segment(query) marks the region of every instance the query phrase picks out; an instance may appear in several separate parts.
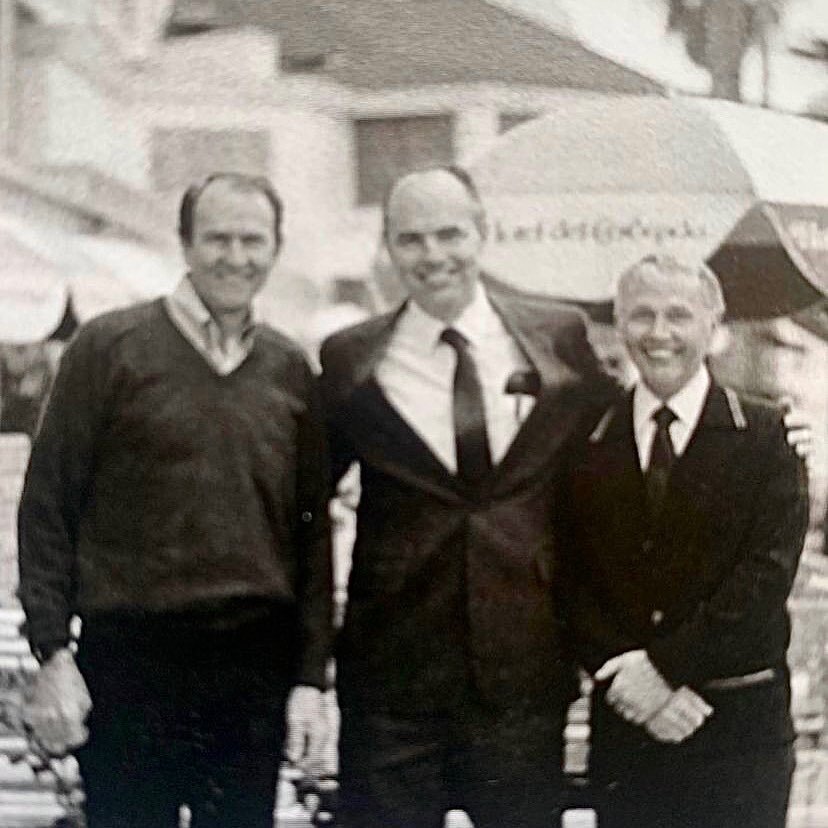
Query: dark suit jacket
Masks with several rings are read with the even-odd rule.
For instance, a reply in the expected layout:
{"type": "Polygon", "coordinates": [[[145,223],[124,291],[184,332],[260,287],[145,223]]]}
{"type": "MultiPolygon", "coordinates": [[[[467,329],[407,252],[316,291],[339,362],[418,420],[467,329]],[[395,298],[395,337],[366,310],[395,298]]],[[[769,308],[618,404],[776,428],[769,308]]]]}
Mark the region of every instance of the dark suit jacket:
{"type": "MultiPolygon", "coordinates": [[[[709,700],[717,712],[682,749],[719,749],[745,742],[780,741],[790,737],[786,657],[790,630],[786,604],[807,529],[807,495],[804,467],[788,444],[779,412],[764,405],[749,403],[713,383],[699,423],[683,455],[675,462],[662,509],[656,520],[648,517],[633,430],[631,395],[627,395],[608,411],[586,442],[574,447],[565,466],[559,508],[560,548],[566,576],[562,581],[567,617],[582,663],[592,672],[612,656],[630,649],[645,648],[656,667],[675,686],[690,685],[709,700]],[[709,681],[752,673],[774,667],[777,679],[750,688],[710,690],[709,681]]],[[[600,751],[603,726],[614,728],[613,738],[648,742],[645,732],[599,709],[593,737],[600,751]]],[[[616,740],[617,759],[625,763],[630,757],[616,740]]]]}
{"type": "Polygon", "coordinates": [[[470,680],[490,703],[507,706],[517,702],[548,704],[571,695],[574,673],[560,650],[559,626],[549,583],[555,568],[548,503],[558,450],[580,422],[586,408],[608,398],[610,382],[602,375],[586,338],[583,319],[577,311],[521,294],[485,279],[487,293],[505,325],[540,375],[540,390],[533,410],[501,462],[477,490],[467,488],[451,474],[387,401],[373,375],[393,331],[400,311],[379,317],[331,336],[322,346],[322,385],[336,478],[355,460],[360,464],[362,487],[346,617],[338,648],[338,685],[342,703],[406,711],[436,711],[453,702],[470,680]]]}

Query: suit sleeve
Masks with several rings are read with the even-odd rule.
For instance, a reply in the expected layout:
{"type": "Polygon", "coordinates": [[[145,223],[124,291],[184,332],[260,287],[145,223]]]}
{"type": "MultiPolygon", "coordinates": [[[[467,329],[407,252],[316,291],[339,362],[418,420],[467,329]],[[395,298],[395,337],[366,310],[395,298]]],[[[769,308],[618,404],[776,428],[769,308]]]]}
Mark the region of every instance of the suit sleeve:
{"type": "Polygon", "coordinates": [[[582,312],[571,311],[570,322],[566,327],[566,335],[556,337],[556,354],[580,375],[581,381],[580,391],[584,412],[581,425],[588,424],[581,432],[584,439],[599,418],[617,399],[622,389],[617,379],[606,372],[588,336],[588,321],[582,312]]]}
{"type": "Polygon", "coordinates": [[[564,575],[559,581],[559,604],[562,608],[564,626],[570,638],[573,654],[578,663],[592,675],[610,658],[630,650],[638,649],[640,645],[626,635],[613,616],[592,590],[588,574],[571,563],[563,569],[564,575]]]}
{"type": "Polygon", "coordinates": [[[320,396],[324,410],[328,444],[332,486],[335,488],[356,459],[356,454],[347,431],[347,424],[344,420],[340,388],[343,373],[338,364],[337,351],[331,339],[322,344],[320,355],[322,371],[318,384],[320,396]]]}
{"type": "Polygon", "coordinates": [[[318,387],[306,362],[304,368],[307,392],[307,406],[298,428],[297,497],[298,525],[298,595],[302,641],[299,683],[324,688],[326,684],[326,670],[332,647],[333,626],[333,578],[331,532],[328,507],[330,494],[328,453],[324,418],[318,387]]]}
{"type": "Polygon", "coordinates": [[[569,460],[564,460],[556,485],[555,528],[556,548],[559,564],[557,583],[557,603],[560,608],[562,622],[567,633],[574,659],[592,675],[611,657],[639,647],[635,640],[627,635],[608,606],[596,593],[594,581],[579,554],[579,542],[571,504],[572,492],[571,483],[574,465],[569,460]]]}
{"type": "Polygon", "coordinates": [[[568,336],[556,338],[556,351],[562,359],[586,377],[605,376],[597,355],[588,336],[588,321],[584,315],[573,309],[568,315],[570,321],[566,328],[568,336]]]}
{"type": "Polygon", "coordinates": [[[76,574],[76,544],[81,515],[93,481],[96,448],[105,419],[107,392],[105,382],[108,347],[93,330],[83,328],[63,355],[39,430],[34,440],[19,507],[18,522],[19,569],[20,573],[19,594],[26,616],[26,630],[33,652],[44,658],[69,641],[69,621],[75,610],[76,574]]]}
{"type": "Polygon", "coordinates": [[[655,641],[648,649],[651,661],[673,685],[698,684],[716,677],[721,668],[723,653],[735,664],[763,661],[762,666],[773,666],[784,654],[787,638],[780,640],[780,629],[788,630],[785,604],[793,583],[808,524],[807,478],[804,465],[788,445],[781,420],[761,435],[767,439],[757,443],[757,451],[764,455],[763,472],[755,488],[756,496],[753,514],[738,563],[710,596],[698,605],[694,613],[671,633],[655,641]],[[781,615],[785,618],[780,624],[773,621],[781,615]]]}
{"type": "Polygon", "coordinates": [[[570,336],[557,340],[558,355],[579,372],[583,380],[584,412],[580,426],[563,453],[556,486],[555,534],[560,563],[558,583],[558,603],[561,609],[562,621],[568,633],[575,658],[590,674],[594,674],[609,658],[639,646],[625,632],[607,605],[595,591],[595,583],[580,556],[572,500],[573,482],[579,450],[607,407],[616,402],[621,388],[616,380],[605,372],[588,337],[587,320],[580,312],[569,329],[570,336]]]}

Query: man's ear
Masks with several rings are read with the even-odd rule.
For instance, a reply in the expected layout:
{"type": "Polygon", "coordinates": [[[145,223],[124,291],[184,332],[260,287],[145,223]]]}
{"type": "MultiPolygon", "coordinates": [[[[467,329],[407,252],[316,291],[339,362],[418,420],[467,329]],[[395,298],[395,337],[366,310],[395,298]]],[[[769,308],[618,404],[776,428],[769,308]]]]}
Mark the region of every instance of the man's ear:
{"type": "Polygon", "coordinates": [[[190,242],[186,242],[182,240],[181,243],[181,250],[182,256],[188,268],[191,268],[192,264],[191,260],[192,252],[192,245],[190,242]]]}

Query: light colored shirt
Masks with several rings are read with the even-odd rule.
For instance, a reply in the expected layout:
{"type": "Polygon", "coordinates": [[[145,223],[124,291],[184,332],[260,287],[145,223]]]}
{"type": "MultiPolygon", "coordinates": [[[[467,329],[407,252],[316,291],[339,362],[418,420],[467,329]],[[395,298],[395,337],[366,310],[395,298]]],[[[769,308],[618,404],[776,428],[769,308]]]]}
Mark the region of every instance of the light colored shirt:
{"type": "Polygon", "coordinates": [[[225,336],[218,324],[195,290],[189,278],[185,276],[179,283],[174,292],[165,298],[165,307],[172,321],[182,334],[202,356],[214,371],[221,376],[229,375],[241,365],[250,353],[253,347],[255,328],[251,314],[240,336],[225,336]]]}
{"type": "Polygon", "coordinates": [[[668,406],[677,417],[669,427],[670,437],[677,457],[683,454],[698,423],[710,385],[710,376],[706,367],[702,365],[699,370],[677,393],[664,402],[652,392],[643,382],[639,381],[634,390],[633,403],[633,423],[640,464],[643,471],[648,470],[656,428],[652,415],[663,405],[668,406]]]}
{"type": "Polygon", "coordinates": [[[376,369],[376,379],[389,401],[451,473],[457,469],[453,414],[453,384],[457,358],[455,350],[439,338],[446,327],[454,327],[468,340],[470,353],[475,362],[482,389],[487,431],[492,459],[496,463],[502,459],[534,404],[534,398],[528,395],[506,395],[505,390],[509,378],[514,372],[531,370],[531,365],[493,308],[483,288],[478,284],[473,300],[451,326],[430,316],[411,300],[400,316],[387,348],[376,369]]]}

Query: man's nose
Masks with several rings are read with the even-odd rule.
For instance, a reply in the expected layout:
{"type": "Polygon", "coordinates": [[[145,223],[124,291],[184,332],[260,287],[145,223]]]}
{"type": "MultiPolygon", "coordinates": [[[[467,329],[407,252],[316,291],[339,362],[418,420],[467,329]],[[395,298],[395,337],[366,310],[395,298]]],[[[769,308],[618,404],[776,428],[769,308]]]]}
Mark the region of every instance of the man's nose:
{"type": "Polygon", "coordinates": [[[443,260],[444,256],[444,251],[442,243],[434,236],[426,234],[423,240],[423,253],[425,258],[431,262],[438,262],[443,260]]]}
{"type": "Polygon", "coordinates": [[[651,337],[665,338],[670,336],[670,326],[664,315],[660,314],[655,314],[649,333],[651,337]]]}
{"type": "Polygon", "coordinates": [[[246,251],[241,239],[233,238],[227,242],[224,253],[225,259],[231,266],[242,266],[246,264],[247,260],[247,256],[246,251]]]}

